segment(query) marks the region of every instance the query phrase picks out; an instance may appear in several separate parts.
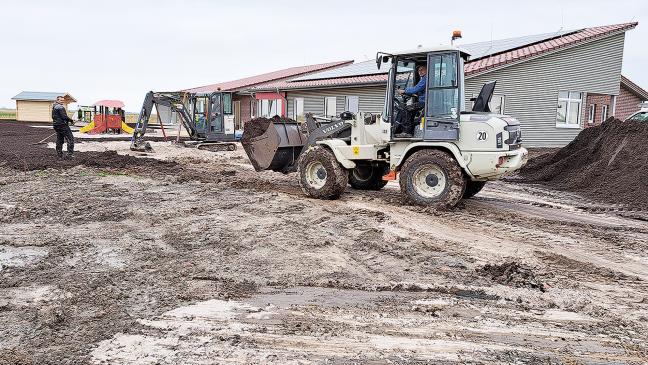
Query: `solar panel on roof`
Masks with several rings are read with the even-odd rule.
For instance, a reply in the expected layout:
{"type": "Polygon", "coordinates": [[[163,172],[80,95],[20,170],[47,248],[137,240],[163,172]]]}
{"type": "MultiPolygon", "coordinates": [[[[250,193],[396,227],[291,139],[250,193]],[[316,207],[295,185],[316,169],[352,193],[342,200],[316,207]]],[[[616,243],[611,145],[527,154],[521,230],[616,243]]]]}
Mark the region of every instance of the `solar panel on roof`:
{"type": "MultiPolygon", "coordinates": [[[[562,31],[519,37],[482,42],[460,45],[458,47],[471,55],[472,60],[503,52],[564,35],[575,32],[575,30],[562,31]]],[[[290,80],[292,82],[337,78],[354,77],[364,75],[385,74],[391,65],[385,64],[378,70],[375,60],[369,60],[329,70],[318,72],[290,80]]]]}
{"type": "Polygon", "coordinates": [[[552,38],[559,37],[576,31],[574,30],[570,30],[566,31],[562,31],[526,36],[504,39],[489,41],[468,44],[458,45],[459,48],[470,54],[470,59],[472,60],[504,52],[531,44],[541,42],[552,38]]]}

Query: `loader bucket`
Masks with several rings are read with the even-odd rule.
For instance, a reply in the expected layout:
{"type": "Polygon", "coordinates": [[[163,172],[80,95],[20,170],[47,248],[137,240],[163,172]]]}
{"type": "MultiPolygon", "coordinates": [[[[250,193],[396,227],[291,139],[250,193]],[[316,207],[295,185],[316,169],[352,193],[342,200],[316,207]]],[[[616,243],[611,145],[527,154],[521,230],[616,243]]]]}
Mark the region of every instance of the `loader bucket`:
{"type": "Polygon", "coordinates": [[[296,162],[307,140],[306,136],[301,132],[298,122],[273,119],[258,118],[247,123],[245,127],[241,142],[244,149],[256,171],[269,170],[281,172],[288,172],[293,171],[296,166],[296,162]]]}

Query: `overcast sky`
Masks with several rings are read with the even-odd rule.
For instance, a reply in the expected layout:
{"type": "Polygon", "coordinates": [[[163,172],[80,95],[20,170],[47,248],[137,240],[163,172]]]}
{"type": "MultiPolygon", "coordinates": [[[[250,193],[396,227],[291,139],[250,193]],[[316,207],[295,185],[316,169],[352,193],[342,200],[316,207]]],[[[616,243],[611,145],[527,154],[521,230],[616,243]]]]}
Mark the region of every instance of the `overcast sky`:
{"type": "Polygon", "coordinates": [[[376,52],[410,49],[419,45],[428,46],[448,43],[453,28],[463,30],[463,44],[540,33],[635,21],[640,25],[626,34],[623,73],[644,88],[648,88],[648,2],[640,0],[536,1],[420,1],[420,6],[411,1],[300,1],[278,0],[254,1],[121,1],[60,0],[56,1],[10,0],[1,2],[0,34],[4,53],[0,60],[0,107],[16,107],[10,98],[22,91],[68,91],[84,106],[101,99],[122,99],[130,112],[139,110],[147,90],[176,90],[220,82],[294,66],[350,59],[361,61],[374,58],[376,52]]]}

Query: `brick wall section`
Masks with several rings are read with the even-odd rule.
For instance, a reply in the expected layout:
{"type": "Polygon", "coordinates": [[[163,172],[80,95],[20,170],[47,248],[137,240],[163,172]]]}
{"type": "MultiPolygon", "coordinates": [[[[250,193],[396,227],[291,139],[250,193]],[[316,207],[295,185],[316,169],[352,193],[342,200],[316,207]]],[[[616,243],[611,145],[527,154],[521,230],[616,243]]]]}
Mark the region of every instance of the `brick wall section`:
{"type": "Polygon", "coordinates": [[[250,115],[250,103],[252,99],[250,95],[248,95],[234,94],[233,101],[240,101],[240,105],[241,109],[240,113],[241,117],[241,122],[243,125],[251,119],[250,115]]]}
{"type": "Polygon", "coordinates": [[[583,125],[584,128],[595,126],[601,124],[603,120],[602,119],[603,105],[608,105],[608,110],[607,115],[608,117],[612,115],[612,96],[610,95],[588,93],[586,98],[586,102],[583,107],[584,109],[582,117],[583,125]],[[589,109],[591,104],[595,104],[595,108],[594,123],[590,124],[589,122],[589,109]]]}
{"type": "Polygon", "coordinates": [[[642,100],[622,85],[620,89],[620,93],[617,99],[616,110],[616,114],[615,116],[619,119],[623,120],[628,117],[632,114],[640,110],[640,104],[642,100]]]}

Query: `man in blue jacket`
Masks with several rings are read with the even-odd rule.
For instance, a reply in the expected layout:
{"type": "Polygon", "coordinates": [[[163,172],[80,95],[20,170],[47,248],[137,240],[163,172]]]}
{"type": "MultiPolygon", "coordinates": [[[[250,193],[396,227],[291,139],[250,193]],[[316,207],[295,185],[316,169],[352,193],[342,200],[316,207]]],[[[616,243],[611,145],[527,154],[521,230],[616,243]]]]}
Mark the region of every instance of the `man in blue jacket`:
{"type": "Polygon", "coordinates": [[[405,90],[398,90],[399,94],[403,95],[404,94],[409,95],[418,96],[418,102],[420,106],[425,104],[425,92],[427,84],[427,69],[426,65],[420,65],[417,69],[420,79],[418,83],[415,86],[406,88],[405,90]]]}
{"type": "Polygon", "coordinates": [[[403,138],[407,138],[413,136],[415,124],[414,121],[416,115],[425,105],[425,95],[427,87],[427,69],[426,65],[420,65],[417,69],[420,79],[418,83],[414,86],[406,88],[405,90],[399,89],[398,92],[401,95],[409,95],[418,97],[418,101],[409,106],[407,106],[405,110],[400,113],[400,120],[399,122],[402,129],[401,133],[397,134],[396,137],[403,138]]]}
{"type": "Polygon", "coordinates": [[[58,96],[54,105],[53,104],[52,113],[53,127],[57,135],[56,148],[56,152],[59,158],[64,158],[69,159],[73,158],[74,144],[74,137],[68,123],[73,123],[72,119],[68,117],[64,104],[64,96],[58,96]],[[62,149],[64,142],[67,142],[67,153],[64,157],[62,149]]]}

